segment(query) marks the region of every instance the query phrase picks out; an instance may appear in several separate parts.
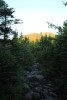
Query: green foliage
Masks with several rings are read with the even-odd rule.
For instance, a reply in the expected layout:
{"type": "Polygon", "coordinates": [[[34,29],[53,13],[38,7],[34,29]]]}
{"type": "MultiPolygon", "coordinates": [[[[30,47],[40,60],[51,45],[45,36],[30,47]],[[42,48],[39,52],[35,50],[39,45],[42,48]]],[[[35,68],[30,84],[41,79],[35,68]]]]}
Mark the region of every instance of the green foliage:
{"type": "Polygon", "coordinates": [[[13,15],[14,11],[13,8],[9,8],[8,5],[7,3],[6,5],[6,2],[2,0],[1,0],[1,4],[2,2],[0,9],[0,31],[2,32],[0,32],[4,39],[5,40],[9,39],[8,38],[8,34],[11,33],[11,24],[13,20],[12,18],[15,17],[13,15]],[[3,2],[4,2],[4,3],[3,4],[3,2]]]}
{"type": "Polygon", "coordinates": [[[3,100],[8,99],[15,100],[19,100],[19,99],[21,100],[24,86],[23,83],[24,85],[24,70],[26,70],[30,68],[31,65],[32,67],[33,60],[31,52],[30,53],[29,43],[28,39],[25,38],[21,43],[19,42],[17,37],[15,34],[14,37],[12,41],[10,42],[12,43],[9,43],[5,44],[5,48],[4,46],[1,42],[0,45],[0,84],[1,88],[0,89],[1,89],[0,94],[0,99],[3,100]]]}
{"type": "Polygon", "coordinates": [[[13,40],[13,48],[12,52],[16,57],[17,63],[18,65],[18,61],[20,66],[22,65],[23,68],[27,68],[27,67],[31,66],[33,60],[31,52],[30,53],[29,42],[27,38],[26,38],[21,41],[21,43],[19,42],[14,41],[14,37],[13,40]]]}
{"type": "Polygon", "coordinates": [[[28,39],[26,38],[24,38],[20,41],[18,38],[18,32],[15,32],[14,30],[14,36],[11,42],[10,43],[6,43],[5,48],[4,46],[1,42],[0,45],[0,74],[1,72],[0,79],[0,83],[2,91],[1,93],[2,97],[1,100],[9,99],[11,98],[13,100],[20,100],[24,97],[22,96],[24,89],[24,71],[26,70],[30,70],[31,66],[32,66],[33,62],[35,62],[39,63],[39,67],[41,70],[46,79],[46,83],[51,83],[54,87],[55,91],[60,95],[62,94],[63,98],[65,97],[66,99],[67,87],[67,34],[66,23],[64,23],[62,29],[63,34],[58,35],[54,38],[45,36],[46,37],[40,37],[42,38],[38,41],[34,43],[30,43],[28,39]],[[6,83],[4,86],[4,82],[6,83]],[[8,94],[9,92],[10,94],[9,96],[8,94]],[[5,87],[5,92],[4,90],[5,87]],[[7,95],[5,96],[6,93],[7,95]]]}
{"type": "Polygon", "coordinates": [[[50,67],[47,71],[47,77],[52,83],[56,89],[57,92],[61,95],[62,95],[65,100],[67,99],[66,95],[67,93],[67,86],[66,88],[67,84],[67,79],[66,81],[67,77],[67,22],[66,20],[63,24],[62,31],[60,31],[61,34],[56,36],[56,40],[54,45],[55,45],[54,53],[52,67],[50,67]]]}
{"type": "Polygon", "coordinates": [[[14,24],[22,23],[22,20],[19,19],[15,19],[13,13],[15,12],[13,8],[9,8],[8,4],[4,1],[2,0],[0,0],[0,34],[3,38],[5,42],[9,37],[9,35],[12,35],[12,32],[11,25],[14,24]]]}
{"type": "Polygon", "coordinates": [[[67,6],[67,2],[63,2],[64,5],[67,6]]]}
{"type": "Polygon", "coordinates": [[[64,27],[58,27],[58,33],[60,33],[58,36],[57,34],[55,38],[48,37],[46,36],[41,38],[41,40],[36,42],[36,43],[31,44],[31,50],[34,55],[34,57],[36,61],[37,63],[38,61],[41,71],[42,69],[43,74],[45,77],[47,82],[52,84],[54,86],[55,90],[61,97],[62,94],[63,99],[67,100],[67,95],[66,97],[67,91],[67,21],[64,21],[63,26],[64,27]]]}
{"type": "Polygon", "coordinates": [[[16,61],[14,55],[11,54],[10,49],[10,45],[6,45],[5,49],[4,47],[1,43],[0,45],[0,87],[1,85],[0,92],[0,96],[2,96],[2,97],[6,95],[5,99],[7,96],[8,98],[8,94],[12,91],[10,91],[10,84],[15,84],[15,83],[16,79],[15,81],[14,76],[16,76],[16,66],[15,65],[16,61]]]}
{"type": "MultiPolygon", "coordinates": [[[[9,42],[5,43],[5,47],[1,41],[0,42],[0,87],[0,99],[3,100],[22,100],[23,96],[24,86],[24,74],[25,70],[30,70],[31,66],[32,66],[33,62],[37,62],[39,66],[39,68],[42,70],[44,77],[45,75],[46,83],[51,83],[53,86],[55,90],[61,97],[62,94],[63,100],[67,100],[67,21],[64,21],[63,26],[64,27],[57,27],[54,25],[49,23],[51,26],[58,29],[58,33],[60,33],[60,34],[53,38],[49,36],[50,37],[44,36],[44,37],[42,36],[40,40],[39,40],[34,43],[29,43],[31,42],[27,39],[29,38],[24,38],[21,33],[21,35],[19,39],[18,38],[18,32],[14,31],[12,32],[13,36],[13,39],[9,42]]],[[[12,21],[11,19],[11,22],[9,18],[9,21],[7,17],[8,16],[14,17],[12,16],[13,12],[12,8],[8,8],[8,5],[2,0],[0,0],[0,8],[3,8],[4,5],[6,5],[6,10],[4,9],[0,10],[0,20],[1,18],[0,26],[1,34],[6,36],[3,38],[7,39],[6,35],[8,35],[8,32],[9,30],[10,32],[10,27],[7,27],[7,25],[9,26],[12,21]],[[6,25],[5,30],[2,31],[2,29],[5,27],[1,25],[6,25]],[[4,20],[2,20],[2,18],[3,16],[4,18],[4,20]],[[6,15],[6,17],[5,17],[4,16],[6,15]],[[6,21],[6,23],[4,22],[6,21]],[[8,31],[6,30],[8,29],[8,31]],[[5,19],[6,18],[6,20],[5,19]]],[[[17,23],[16,21],[18,21],[16,18],[15,22],[16,25],[17,23]]]]}
{"type": "Polygon", "coordinates": [[[36,51],[37,56],[36,54],[37,58],[37,60],[41,65],[42,66],[46,68],[49,66],[47,65],[50,65],[52,57],[51,59],[51,57],[53,50],[52,52],[53,46],[52,40],[54,40],[50,37],[44,36],[46,37],[42,37],[38,44],[37,48],[36,49],[37,53],[36,51]]]}

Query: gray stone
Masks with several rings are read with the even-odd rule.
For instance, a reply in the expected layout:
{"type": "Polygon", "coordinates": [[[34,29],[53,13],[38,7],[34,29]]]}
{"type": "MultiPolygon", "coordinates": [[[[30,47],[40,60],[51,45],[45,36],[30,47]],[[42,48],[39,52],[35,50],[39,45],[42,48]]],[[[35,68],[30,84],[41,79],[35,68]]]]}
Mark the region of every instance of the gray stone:
{"type": "Polygon", "coordinates": [[[48,89],[43,89],[43,94],[45,95],[46,94],[47,96],[48,92],[48,89]]]}
{"type": "Polygon", "coordinates": [[[39,74],[39,71],[37,70],[33,71],[29,74],[31,75],[35,75],[39,74]]]}
{"type": "Polygon", "coordinates": [[[43,88],[47,89],[51,91],[51,88],[49,86],[45,85],[43,85],[43,88]]]}
{"type": "Polygon", "coordinates": [[[53,97],[57,97],[57,95],[51,91],[50,90],[49,95],[53,97]]]}
{"type": "Polygon", "coordinates": [[[28,92],[30,93],[25,94],[25,100],[32,100],[32,98],[33,92],[28,92]]]}
{"type": "Polygon", "coordinates": [[[41,98],[41,100],[46,100],[43,98],[41,98]]]}
{"type": "Polygon", "coordinates": [[[40,98],[40,94],[36,92],[33,92],[33,94],[32,98],[35,100],[39,100],[40,98]]]}
{"type": "Polygon", "coordinates": [[[28,75],[27,78],[30,79],[36,79],[40,80],[44,79],[44,76],[40,75],[28,75]]]}
{"type": "Polygon", "coordinates": [[[42,88],[43,87],[39,86],[35,88],[35,91],[40,93],[42,90],[42,88]]]}
{"type": "Polygon", "coordinates": [[[35,87],[34,88],[40,85],[39,82],[34,82],[32,83],[30,82],[31,87],[35,87]]]}
{"type": "Polygon", "coordinates": [[[40,80],[43,80],[44,78],[44,76],[40,75],[35,75],[36,78],[40,80]]]}
{"type": "Polygon", "coordinates": [[[50,96],[48,96],[44,98],[46,99],[44,100],[56,100],[52,97],[50,96]]]}
{"type": "Polygon", "coordinates": [[[51,84],[49,84],[45,85],[44,83],[44,79],[45,79],[43,75],[42,76],[41,71],[39,71],[37,67],[39,66],[35,63],[36,64],[32,66],[30,70],[31,71],[26,71],[25,76],[25,77],[24,81],[25,79],[24,84],[24,92],[25,90],[24,94],[25,93],[24,97],[25,99],[23,100],[58,100],[57,97],[57,96],[53,91],[51,84]]]}

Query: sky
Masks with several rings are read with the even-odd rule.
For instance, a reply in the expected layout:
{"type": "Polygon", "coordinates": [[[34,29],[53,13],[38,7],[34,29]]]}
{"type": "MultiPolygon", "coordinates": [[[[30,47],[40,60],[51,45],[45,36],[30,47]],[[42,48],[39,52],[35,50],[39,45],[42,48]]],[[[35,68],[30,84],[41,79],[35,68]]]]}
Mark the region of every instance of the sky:
{"type": "Polygon", "coordinates": [[[23,24],[20,24],[12,26],[13,29],[17,29],[20,34],[22,32],[24,34],[32,33],[36,32],[34,33],[47,32],[51,32],[55,33],[57,30],[49,28],[48,27],[47,21],[48,22],[50,22],[55,24],[56,25],[61,26],[63,25],[63,21],[67,19],[67,6],[66,8],[63,4],[63,2],[66,2],[67,0],[5,0],[6,2],[9,6],[9,7],[13,7],[15,11],[14,15],[16,19],[17,18],[21,19],[23,20],[23,24]]]}

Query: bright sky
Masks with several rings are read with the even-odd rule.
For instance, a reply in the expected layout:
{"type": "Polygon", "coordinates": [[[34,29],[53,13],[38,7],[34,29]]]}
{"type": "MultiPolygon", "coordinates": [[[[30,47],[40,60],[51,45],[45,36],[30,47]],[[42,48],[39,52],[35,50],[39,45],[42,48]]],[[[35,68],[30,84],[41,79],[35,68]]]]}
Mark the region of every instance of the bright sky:
{"type": "Polygon", "coordinates": [[[67,19],[67,8],[63,5],[62,1],[66,2],[67,0],[5,0],[9,6],[9,7],[13,7],[15,11],[14,15],[16,19],[17,18],[22,19],[24,23],[20,25],[14,25],[13,28],[18,30],[18,31],[23,33],[24,34],[36,32],[43,32],[47,31],[50,32],[48,31],[53,32],[57,32],[53,29],[48,28],[47,21],[53,23],[57,25],[61,25],[62,27],[63,21],[67,19]]]}

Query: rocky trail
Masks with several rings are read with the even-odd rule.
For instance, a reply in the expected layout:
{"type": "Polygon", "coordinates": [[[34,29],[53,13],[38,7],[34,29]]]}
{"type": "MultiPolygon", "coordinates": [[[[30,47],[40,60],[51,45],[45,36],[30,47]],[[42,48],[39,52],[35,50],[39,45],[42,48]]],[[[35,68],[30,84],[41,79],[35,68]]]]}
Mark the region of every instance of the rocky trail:
{"type": "Polygon", "coordinates": [[[59,100],[57,95],[54,93],[53,88],[49,85],[44,84],[44,77],[41,72],[38,68],[37,64],[35,64],[31,67],[30,71],[26,71],[25,74],[24,87],[24,98],[23,96],[24,100],[59,100]]]}

